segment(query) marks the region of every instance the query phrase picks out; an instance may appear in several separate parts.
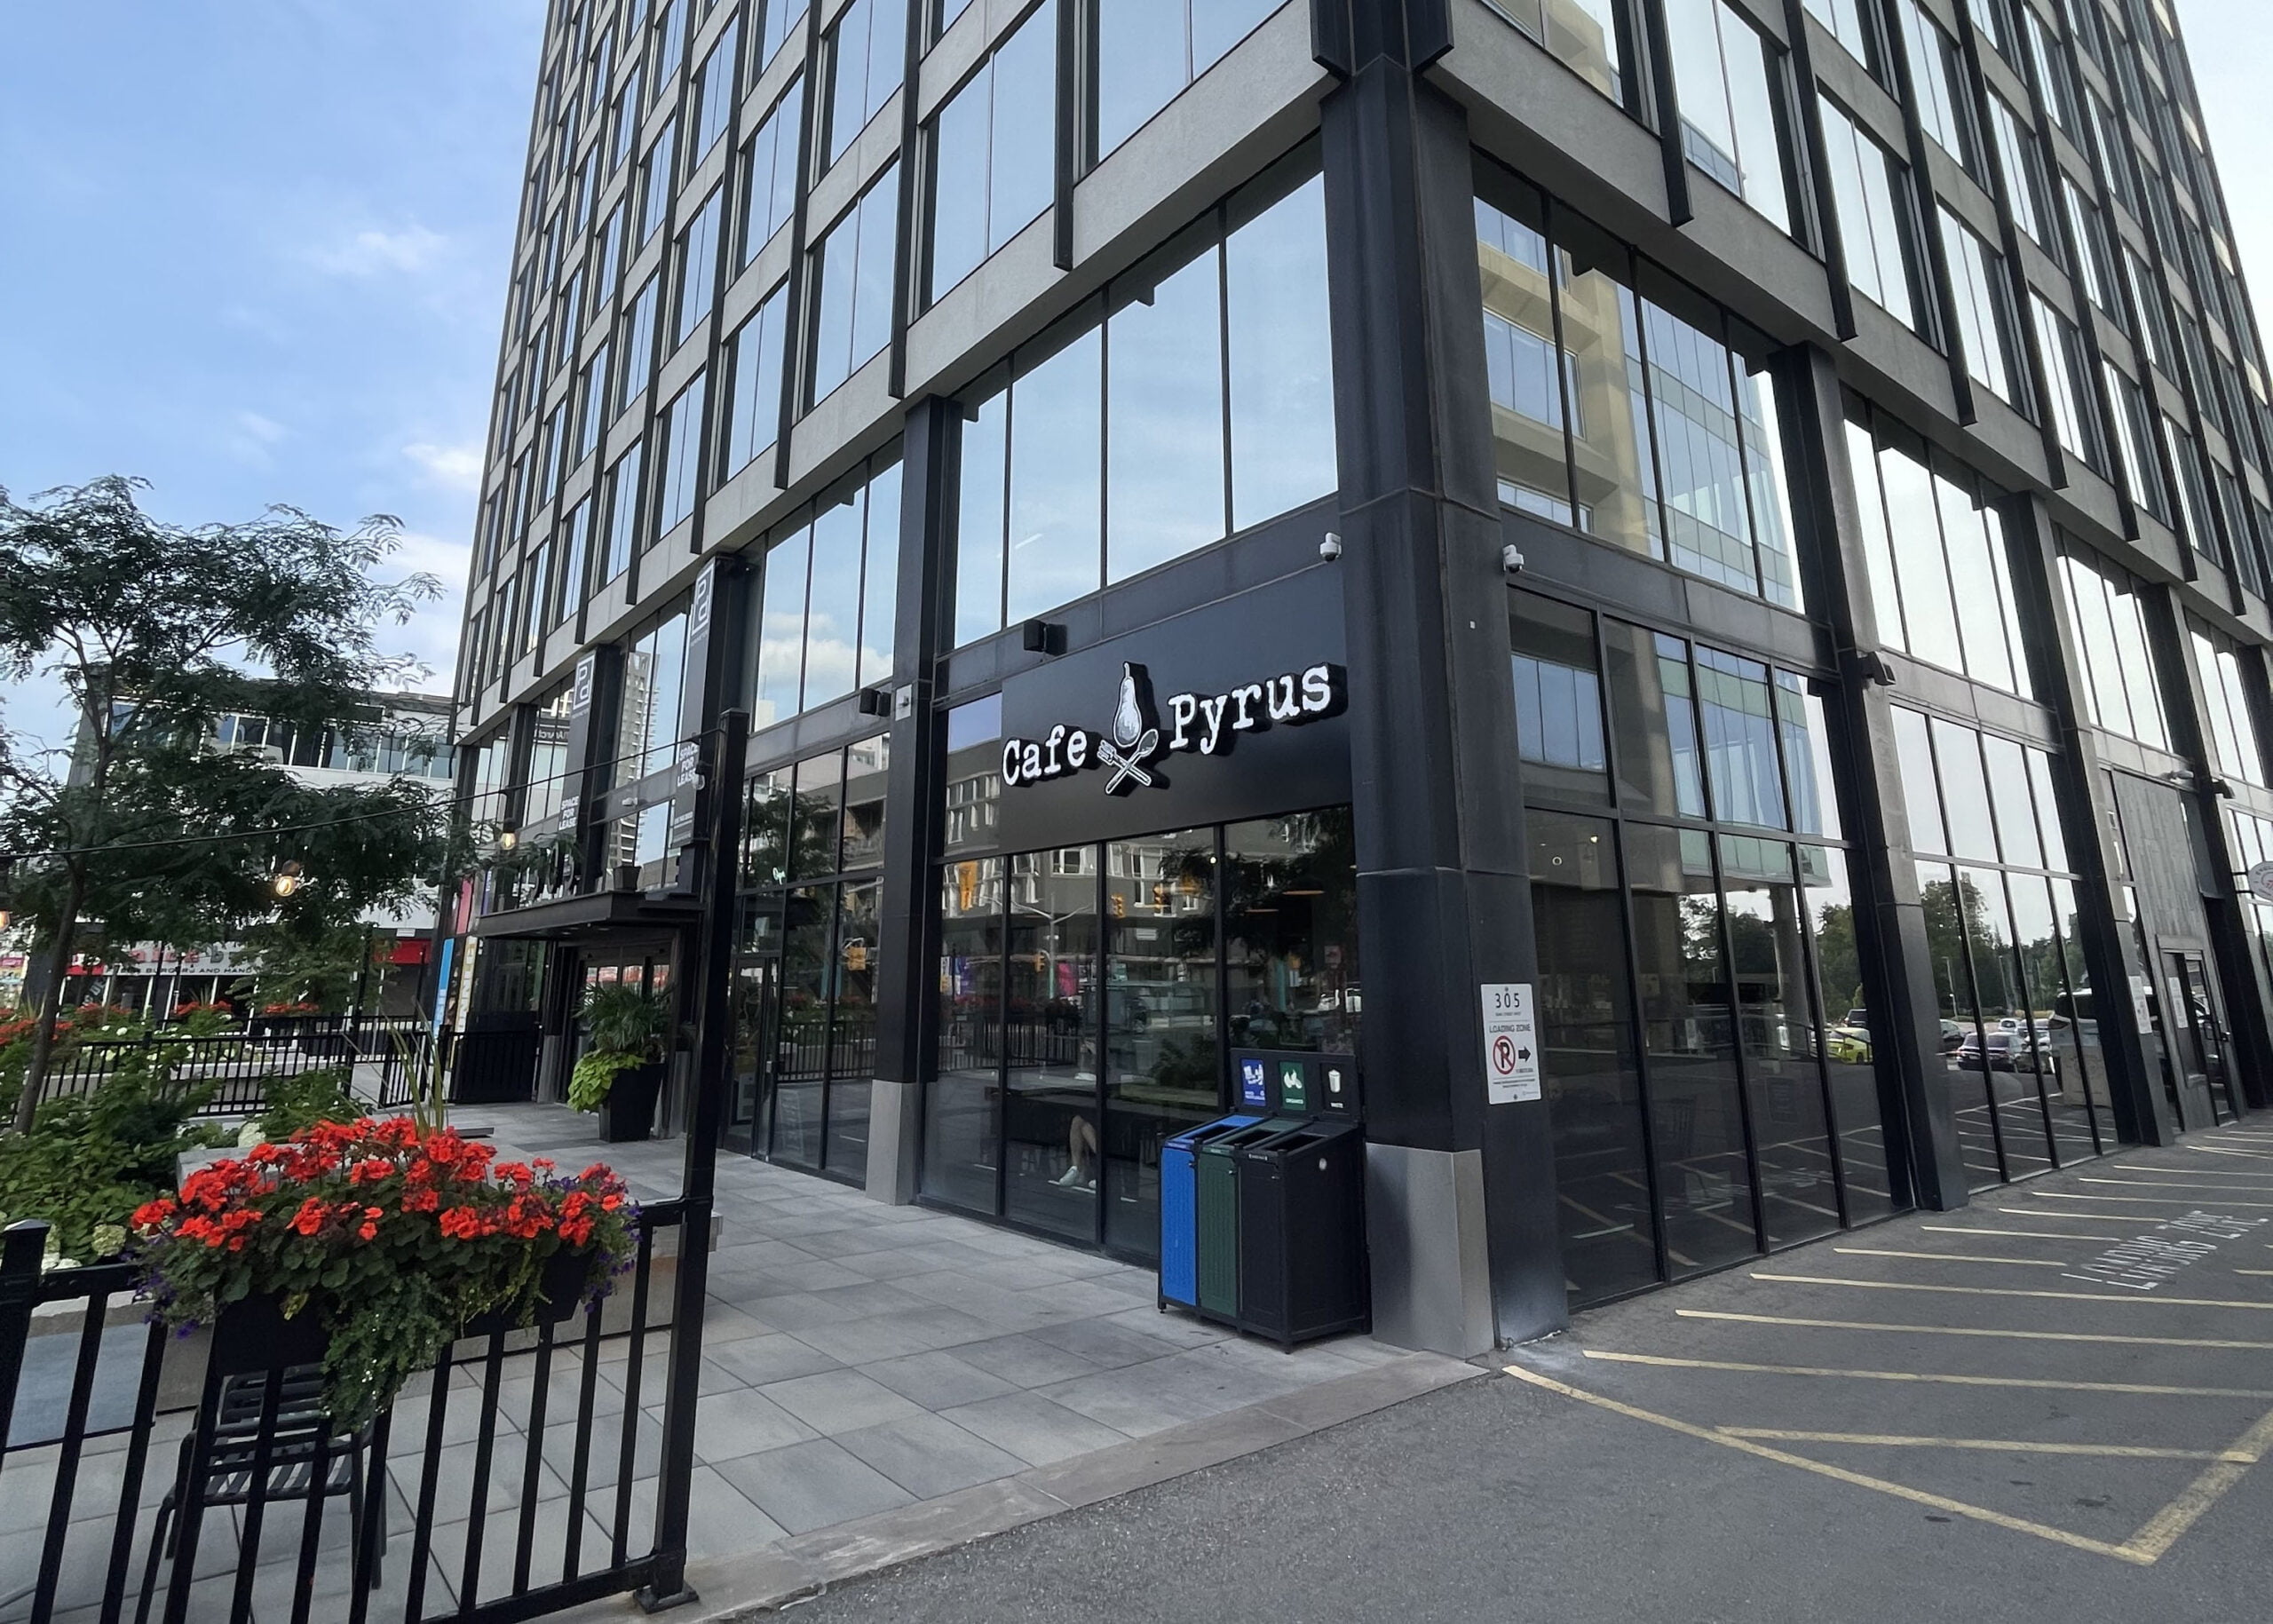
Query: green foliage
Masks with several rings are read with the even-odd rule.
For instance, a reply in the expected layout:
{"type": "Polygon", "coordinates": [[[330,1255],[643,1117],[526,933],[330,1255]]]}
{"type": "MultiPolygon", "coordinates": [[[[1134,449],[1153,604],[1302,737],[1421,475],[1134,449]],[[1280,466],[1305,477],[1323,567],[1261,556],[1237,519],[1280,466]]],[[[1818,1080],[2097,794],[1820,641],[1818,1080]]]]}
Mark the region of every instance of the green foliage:
{"type": "Polygon", "coordinates": [[[325,1121],[347,1122],[367,1114],[364,1105],[351,1089],[349,1072],[346,1067],[329,1067],[270,1077],[263,1088],[268,1108],[257,1121],[263,1137],[272,1142],[283,1141],[296,1133],[325,1121]]]}
{"type": "Polygon", "coordinates": [[[620,981],[597,985],[587,994],[578,1017],[594,1049],[632,1055],[637,1064],[661,1058],[670,1016],[663,1000],[648,996],[635,984],[620,981]]]}
{"type": "Polygon", "coordinates": [[[232,994],[250,994],[256,1009],[274,1005],[311,1004],[321,1012],[340,1013],[349,1006],[360,977],[364,975],[380,950],[361,921],[276,920],[257,924],[245,931],[242,942],[255,962],[256,974],[231,987],[232,994]]]}
{"type": "Polygon", "coordinates": [[[93,1232],[99,1226],[123,1226],[138,1205],[174,1187],[176,1160],[182,1152],[222,1145],[227,1138],[217,1129],[193,1125],[193,1117],[210,1090],[177,1085],[172,1079],[182,1052],[178,1046],[131,1050],[92,1092],[49,1100],[38,1108],[31,1131],[0,1137],[0,1223],[37,1218],[53,1224],[62,1253],[85,1263],[99,1255],[93,1232]]]}
{"type": "Polygon", "coordinates": [[[571,1072],[567,1100],[573,1109],[582,1113],[597,1113],[601,1107],[619,1074],[635,1069],[646,1063],[639,1055],[616,1050],[594,1050],[579,1058],[571,1072]]]}

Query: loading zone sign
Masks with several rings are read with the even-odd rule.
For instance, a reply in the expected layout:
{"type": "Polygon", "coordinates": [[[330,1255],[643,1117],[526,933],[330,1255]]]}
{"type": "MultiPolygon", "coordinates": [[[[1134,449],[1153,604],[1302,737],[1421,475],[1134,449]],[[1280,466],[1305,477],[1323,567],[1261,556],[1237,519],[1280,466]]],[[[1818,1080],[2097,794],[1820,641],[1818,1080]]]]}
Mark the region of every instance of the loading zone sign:
{"type": "Polygon", "coordinates": [[[1488,1101],[1493,1105],[1539,1100],[1541,1096],[1541,1078],[1531,984],[1483,984],[1480,989],[1484,1023],[1488,1101]]]}

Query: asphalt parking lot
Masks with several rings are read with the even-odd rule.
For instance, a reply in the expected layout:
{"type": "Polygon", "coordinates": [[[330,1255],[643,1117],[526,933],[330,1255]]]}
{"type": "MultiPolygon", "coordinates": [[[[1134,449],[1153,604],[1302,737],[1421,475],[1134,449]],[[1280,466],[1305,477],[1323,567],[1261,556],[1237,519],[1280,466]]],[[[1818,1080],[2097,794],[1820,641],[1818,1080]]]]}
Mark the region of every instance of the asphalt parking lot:
{"type": "Polygon", "coordinates": [[[2201,1132],[2176,1148],[2132,1152],[1982,1194],[1959,1213],[1912,1215],[1580,1316],[1571,1333],[1501,1355],[1496,1373],[1295,1443],[800,1602],[804,1624],[827,1620],[1187,1619],[1199,1611],[1292,1619],[1812,1620],[1918,1616],[1997,1620],[2134,1618],[2237,1624],[2273,1615],[2263,1580],[2273,1479],[2261,1461],[2273,1443],[2273,1128],[2201,1132]]]}

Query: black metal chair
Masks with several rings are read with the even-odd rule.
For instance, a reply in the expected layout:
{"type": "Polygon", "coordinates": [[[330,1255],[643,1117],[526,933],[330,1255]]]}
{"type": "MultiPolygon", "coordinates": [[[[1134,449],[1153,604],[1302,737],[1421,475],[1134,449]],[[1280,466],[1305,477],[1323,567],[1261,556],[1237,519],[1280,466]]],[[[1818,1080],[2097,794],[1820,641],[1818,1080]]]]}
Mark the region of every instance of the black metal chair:
{"type": "MultiPolygon", "coordinates": [[[[361,1585],[376,1590],[385,1540],[384,1425],[341,1430],[324,1407],[321,1363],[306,1356],[321,1346],[315,1327],[285,1321],[271,1303],[251,1300],[232,1307],[215,1327],[213,1348],[197,1422],[182,1442],[175,1478],[157,1509],[135,1621],[146,1624],[162,1561],[178,1557],[174,1581],[186,1591],[203,1514],[208,1509],[298,1502],[306,1508],[303,1540],[314,1539],[321,1513],[313,1502],[344,1496],[349,1501],[351,1562],[361,1585]]],[[[239,1556],[239,1591],[248,1594],[257,1550],[245,1548],[239,1556]]],[[[303,1573],[312,1565],[312,1554],[303,1552],[303,1573]]]]}

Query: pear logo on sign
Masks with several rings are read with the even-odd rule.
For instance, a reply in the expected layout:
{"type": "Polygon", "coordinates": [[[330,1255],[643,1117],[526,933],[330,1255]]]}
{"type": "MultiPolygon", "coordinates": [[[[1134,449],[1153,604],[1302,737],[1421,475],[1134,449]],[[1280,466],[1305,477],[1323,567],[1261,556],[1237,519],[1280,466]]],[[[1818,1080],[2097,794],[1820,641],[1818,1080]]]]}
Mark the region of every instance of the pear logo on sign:
{"type": "Polygon", "coordinates": [[[1040,784],[1091,769],[1105,772],[1105,793],[1122,796],[1136,788],[1168,788],[1168,779],[1157,764],[1166,755],[1184,751],[1210,757],[1229,754],[1239,736],[1280,725],[1295,726],[1339,714],[1347,706],[1347,679],[1341,667],[1323,663],[1210,694],[1180,692],[1168,700],[1168,725],[1165,733],[1153,705],[1146,666],[1124,661],[1109,731],[1103,733],[1060,723],[1039,741],[1009,737],[1002,746],[1002,777],[1006,788],[1040,784]]]}

